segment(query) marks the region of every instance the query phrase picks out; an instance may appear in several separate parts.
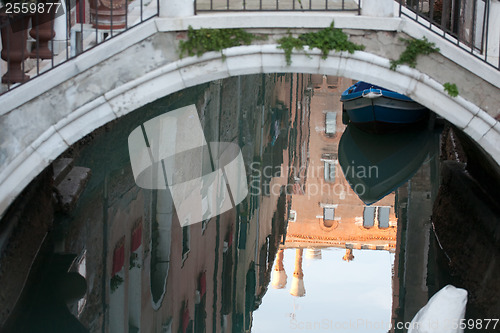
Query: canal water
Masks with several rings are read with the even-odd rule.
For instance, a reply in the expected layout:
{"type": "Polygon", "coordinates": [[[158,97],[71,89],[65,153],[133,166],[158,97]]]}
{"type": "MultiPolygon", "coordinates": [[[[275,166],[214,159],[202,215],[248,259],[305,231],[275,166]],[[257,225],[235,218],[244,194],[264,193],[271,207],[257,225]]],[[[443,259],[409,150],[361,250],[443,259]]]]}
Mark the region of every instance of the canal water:
{"type": "Polygon", "coordinates": [[[468,291],[465,319],[461,322],[466,332],[500,332],[499,216],[494,193],[485,194],[465,169],[467,156],[460,144],[460,133],[432,114],[427,125],[399,133],[369,134],[342,122],[340,94],[354,82],[348,78],[299,74],[268,74],[229,78],[194,87],[156,101],[90,134],[61,156],[74,173],[55,177],[61,168],[55,165],[46,171],[57,189],[54,195],[39,213],[32,235],[43,234],[39,238],[24,236],[16,249],[9,248],[0,258],[3,308],[0,325],[9,332],[406,332],[412,319],[434,294],[449,284],[468,291]],[[75,186],[78,193],[66,200],[62,181],[80,177],[75,186]],[[35,255],[27,256],[21,251],[29,245],[38,249],[35,255]],[[15,269],[16,260],[31,262],[15,269]]]}

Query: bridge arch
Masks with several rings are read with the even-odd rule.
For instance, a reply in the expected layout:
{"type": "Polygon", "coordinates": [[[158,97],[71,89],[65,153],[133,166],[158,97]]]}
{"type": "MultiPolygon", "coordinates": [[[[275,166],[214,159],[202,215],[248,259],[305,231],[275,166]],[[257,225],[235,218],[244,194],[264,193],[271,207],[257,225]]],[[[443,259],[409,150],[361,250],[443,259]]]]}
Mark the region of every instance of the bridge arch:
{"type": "Polygon", "coordinates": [[[286,64],[283,51],[274,44],[242,46],[228,49],[222,53],[211,52],[199,57],[190,57],[168,63],[108,91],[99,97],[88,101],[57,121],[44,132],[0,170],[0,217],[19,193],[47,166],[70,146],[94,130],[155,100],[192,86],[232,76],[263,73],[281,73],[285,72],[319,74],[339,76],[370,82],[407,95],[449,121],[465,132],[481,146],[493,159],[496,163],[500,165],[500,126],[498,122],[478,106],[459,96],[455,98],[448,96],[440,83],[421,71],[404,66],[395,71],[390,70],[389,59],[367,52],[358,51],[352,54],[345,52],[331,52],[327,59],[322,59],[320,52],[316,50],[293,54],[291,66],[286,64]]]}

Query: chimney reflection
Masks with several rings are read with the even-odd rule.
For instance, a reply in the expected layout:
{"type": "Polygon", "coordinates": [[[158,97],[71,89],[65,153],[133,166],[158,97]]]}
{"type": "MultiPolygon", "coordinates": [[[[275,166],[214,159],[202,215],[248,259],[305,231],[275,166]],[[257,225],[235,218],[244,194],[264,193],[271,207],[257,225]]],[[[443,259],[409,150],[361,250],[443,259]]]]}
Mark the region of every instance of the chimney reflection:
{"type": "Polygon", "coordinates": [[[307,249],[306,250],[306,257],[307,259],[320,260],[322,259],[322,254],[321,249],[313,248],[309,248],[307,249]]]}
{"type": "Polygon", "coordinates": [[[297,297],[301,297],[305,296],[305,287],[303,279],[304,273],[303,275],[302,264],[303,249],[301,247],[300,249],[296,249],[295,264],[295,269],[293,274],[292,285],[290,290],[290,294],[297,297]]]}
{"type": "Polygon", "coordinates": [[[345,261],[349,262],[350,261],[354,260],[355,257],[354,257],[352,249],[348,249],[350,248],[346,249],[346,252],[342,259],[345,261]]]}
{"type": "Polygon", "coordinates": [[[275,271],[273,276],[272,287],[275,289],[282,289],[286,287],[287,281],[287,276],[284,267],[283,263],[284,253],[284,249],[280,249],[277,254],[275,271]]]}

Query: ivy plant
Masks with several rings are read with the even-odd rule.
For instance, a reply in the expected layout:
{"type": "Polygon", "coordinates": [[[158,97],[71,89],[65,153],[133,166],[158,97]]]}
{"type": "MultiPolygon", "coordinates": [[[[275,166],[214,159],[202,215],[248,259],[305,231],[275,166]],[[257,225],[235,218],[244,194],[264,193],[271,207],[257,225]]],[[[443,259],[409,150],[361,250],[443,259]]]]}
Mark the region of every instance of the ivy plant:
{"type": "Polygon", "coordinates": [[[306,45],[310,49],[317,48],[321,50],[323,59],[326,59],[330,51],[334,50],[337,51],[348,51],[350,54],[357,50],[364,50],[364,46],[353,43],[348,40],[348,36],[340,29],[334,28],[334,23],[333,21],[329,27],[316,32],[313,32],[302,34],[297,37],[293,37],[289,31],[288,36],[283,37],[278,40],[278,48],[284,49],[287,65],[291,65],[291,56],[293,49],[298,50],[303,50],[306,45]]]}
{"type": "Polygon", "coordinates": [[[116,290],[124,281],[124,280],[121,276],[117,275],[115,275],[111,278],[110,282],[110,286],[111,292],[117,291],[116,290]]]}
{"type": "Polygon", "coordinates": [[[299,50],[303,50],[305,45],[303,41],[298,38],[292,36],[290,32],[289,31],[289,35],[283,37],[278,40],[279,46],[278,44],[278,48],[283,49],[285,53],[285,57],[286,59],[287,65],[291,65],[291,56],[293,49],[299,50]]]}
{"type": "Polygon", "coordinates": [[[181,58],[185,55],[193,56],[195,55],[199,57],[206,52],[213,51],[220,51],[222,55],[222,50],[226,48],[243,45],[249,45],[253,40],[264,39],[265,37],[255,35],[239,28],[231,29],[209,29],[203,28],[195,30],[189,25],[187,35],[187,40],[181,40],[179,43],[179,54],[181,58]]]}
{"type": "Polygon", "coordinates": [[[450,83],[448,82],[443,85],[445,91],[452,97],[457,97],[459,93],[458,89],[455,83],[450,83]]]}
{"type": "Polygon", "coordinates": [[[435,52],[439,52],[439,48],[435,47],[434,43],[428,41],[426,37],[423,37],[423,39],[411,39],[399,38],[406,44],[406,48],[397,60],[391,60],[390,65],[390,70],[396,70],[397,66],[403,64],[407,64],[414,69],[416,65],[416,60],[419,55],[427,55],[435,52]]]}

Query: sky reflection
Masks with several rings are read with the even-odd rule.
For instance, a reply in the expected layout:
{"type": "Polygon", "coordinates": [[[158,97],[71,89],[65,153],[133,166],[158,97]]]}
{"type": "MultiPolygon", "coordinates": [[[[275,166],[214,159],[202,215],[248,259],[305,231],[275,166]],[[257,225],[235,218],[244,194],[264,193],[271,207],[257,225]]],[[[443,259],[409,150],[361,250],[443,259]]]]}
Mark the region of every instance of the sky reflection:
{"type": "MultiPolygon", "coordinates": [[[[354,260],[349,262],[341,260],[345,250],[338,248],[323,248],[321,252],[321,259],[311,259],[304,255],[302,266],[306,293],[304,297],[295,297],[290,294],[290,288],[295,262],[295,249],[284,249],[284,267],[288,277],[287,286],[282,289],[269,288],[258,310],[254,311],[252,332],[295,332],[306,331],[365,332],[383,332],[388,330],[381,328],[375,328],[376,324],[385,323],[387,326],[391,318],[392,294],[391,282],[394,259],[394,254],[386,251],[360,250],[353,250],[354,260]],[[369,328],[371,322],[373,329],[369,328]]],[[[273,269],[272,279],[277,272],[273,269]]]]}

